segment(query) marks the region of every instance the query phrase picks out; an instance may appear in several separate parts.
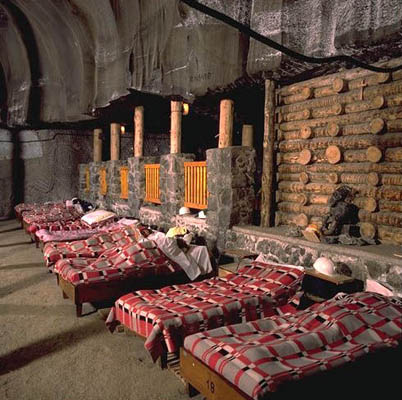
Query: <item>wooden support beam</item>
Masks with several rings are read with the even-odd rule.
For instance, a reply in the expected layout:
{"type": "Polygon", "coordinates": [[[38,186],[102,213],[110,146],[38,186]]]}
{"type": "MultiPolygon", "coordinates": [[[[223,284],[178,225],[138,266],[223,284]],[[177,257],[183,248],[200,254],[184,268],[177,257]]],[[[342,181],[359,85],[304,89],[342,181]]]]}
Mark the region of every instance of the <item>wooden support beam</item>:
{"type": "Polygon", "coordinates": [[[233,129],[234,107],[234,102],[231,100],[225,99],[220,101],[220,109],[219,132],[219,141],[218,148],[224,148],[232,146],[233,140],[233,129]]]}
{"type": "Polygon", "coordinates": [[[246,146],[253,147],[253,127],[254,126],[245,124],[242,128],[242,146],[246,146]]]}
{"type": "Polygon", "coordinates": [[[110,148],[110,152],[111,158],[109,158],[113,161],[116,161],[120,159],[120,131],[121,127],[120,124],[116,123],[112,123],[111,126],[110,131],[111,135],[110,148]]]}
{"type": "Polygon", "coordinates": [[[263,154],[262,192],[261,221],[261,226],[266,227],[273,226],[274,218],[273,195],[273,182],[275,174],[274,167],[274,152],[275,130],[275,86],[274,82],[270,80],[265,80],[265,97],[264,116],[265,114],[264,127],[263,154]]]}
{"type": "Polygon", "coordinates": [[[93,151],[93,161],[96,162],[101,162],[102,160],[102,129],[94,129],[93,151]]]}
{"type": "Polygon", "coordinates": [[[135,106],[134,115],[134,156],[137,157],[142,157],[143,155],[143,149],[144,127],[144,107],[140,106],[136,107],[135,106]]]}
{"type": "Polygon", "coordinates": [[[181,153],[181,146],[182,124],[182,108],[183,106],[181,101],[171,101],[171,134],[170,139],[171,137],[170,153],[173,154],[181,153]]]}

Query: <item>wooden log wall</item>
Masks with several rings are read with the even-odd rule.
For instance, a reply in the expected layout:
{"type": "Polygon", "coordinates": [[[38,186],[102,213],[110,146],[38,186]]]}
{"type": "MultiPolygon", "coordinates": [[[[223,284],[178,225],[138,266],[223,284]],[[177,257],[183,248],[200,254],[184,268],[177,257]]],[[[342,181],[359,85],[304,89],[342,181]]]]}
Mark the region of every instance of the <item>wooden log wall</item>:
{"type": "MultiPolygon", "coordinates": [[[[402,244],[402,73],[376,73],[360,69],[353,69],[280,88],[276,92],[278,104],[275,125],[277,154],[276,161],[278,172],[276,176],[278,189],[276,193],[276,224],[297,224],[303,227],[312,222],[319,223],[329,210],[327,202],[334,190],[342,185],[349,185],[358,191],[354,201],[360,210],[359,214],[362,236],[367,237],[376,237],[385,242],[402,244]]],[[[402,59],[390,61],[400,65],[402,59]]]]}

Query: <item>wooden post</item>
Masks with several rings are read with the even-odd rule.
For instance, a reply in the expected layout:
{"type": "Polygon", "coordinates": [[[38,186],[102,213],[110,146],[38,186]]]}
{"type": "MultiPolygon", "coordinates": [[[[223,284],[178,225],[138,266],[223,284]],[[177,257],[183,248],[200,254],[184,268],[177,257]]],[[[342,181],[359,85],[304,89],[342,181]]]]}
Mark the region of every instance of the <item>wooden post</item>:
{"type": "Polygon", "coordinates": [[[93,161],[96,162],[101,162],[102,160],[102,129],[94,129],[94,133],[93,150],[93,161]]]}
{"type": "Polygon", "coordinates": [[[111,134],[110,149],[111,161],[115,161],[120,159],[120,124],[116,123],[112,123],[111,125],[110,132],[111,134]]]}
{"type": "Polygon", "coordinates": [[[261,226],[268,227],[273,225],[274,208],[273,205],[273,191],[274,169],[274,160],[275,122],[275,87],[274,82],[270,80],[266,80],[265,85],[264,128],[263,153],[262,193],[261,208],[261,226]]]}
{"type": "Polygon", "coordinates": [[[234,105],[234,101],[226,99],[225,100],[221,100],[220,105],[220,110],[219,133],[219,141],[218,148],[224,148],[232,146],[233,136],[233,125],[234,105]]]}
{"type": "Polygon", "coordinates": [[[134,156],[137,157],[142,157],[143,155],[143,148],[144,126],[144,107],[140,106],[139,106],[135,108],[134,115],[134,156]]]}
{"type": "Polygon", "coordinates": [[[242,146],[246,146],[253,147],[253,127],[252,125],[248,125],[244,124],[242,128],[242,146]]]}
{"type": "Polygon", "coordinates": [[[170,153],[172,154],[181,153],[181,132],[182,110],[182,101],[171,101],[171,138],[170,153]]]}

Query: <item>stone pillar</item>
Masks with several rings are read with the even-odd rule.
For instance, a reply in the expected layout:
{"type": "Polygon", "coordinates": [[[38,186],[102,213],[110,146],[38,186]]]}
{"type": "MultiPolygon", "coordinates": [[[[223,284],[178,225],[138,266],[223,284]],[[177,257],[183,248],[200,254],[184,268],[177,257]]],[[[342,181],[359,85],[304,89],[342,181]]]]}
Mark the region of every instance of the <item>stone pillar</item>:
{"type": "Polygon", "coordinates": [[[160,162],[160,187],[161,209],[163,215],[167,226],[173,226],[175,223],[175,218],[179,210],[184,204],[184,162],[189,161],[193,161],[196,155],[180,153],[181,154],[171,154],[162,156],[160,162]]]}
{"type": "Polygon", "coordinates": [[[130,215],[138,219],[140,216],[139,212],[144,203],[145,193],[145,175],[144,164],[153,164],[159,162],[159,157],[132,157],[128,159],[129,175],[129,188],[128,203],[130,211],[130,215]]]}
{"type": "Polygon", "coordinates": [[[90,172],[90,190],[88,198],[89,201],[94,204],[97,204],[100,197],[99,190],[100,190],[99,177],[99,169],[103,163],[99,162],[92,162],[88,164],[90,172]]]}
{"type": "Polygon", "coordinates": [[[142,157],[143,155],[143,148],[144,126],[144,107],[140,106],[135,108],[134,117],[134,157],[142,157]]]}
{"type": "Polygon", "coordinates": [[[249,147],[235,146],[222,149],[211,149],[207,150],[207,176],[209,196],[208,201],[207,223],[216,229],[217,240],[217,246],[221,249],[225,247],[225,239],[226,231],[234,225],[244,225],[252,223],[252,219],[255,199],[254,184],[254,180],[256,165],[255,160],[256,154],[255,149],[249,147]]]}
{"type": "Polygon", "coordinates": [[[94,129],[94,133],[93,152],[93,161],[96,162],[101,162],[102,160],[102,129],[94,129]]]}
{"type": "Polygon", "coordinates": [[[253,127],[254,126],[245,124],[242,128],[242,146],[254,147],[253,146],[253,127]]]}
{"type": "Polygon", "coordinates": [[[110,129],[111,140],[110,141],[110,147],[111,161],[115,161],[120,159],[120,132],[121,128],[120,124],[116,123],[112,123],[110,129]]]}
{"type": "Polygon", "coordinates": [[[89,201],[91,188],[90,187],[88,193],[86,190],[86,170],[90,168],[90,164],[79,164],[79,182],[78,197],[85,200],[89,201]]]}
{"type": "Polygon", "coordinates": [[[120,160],[116,161],[111,160],[106,162],[107,167],[107,186],[108,190],[107,193],[107,197],[109,208],[114,203],[120,201],[121,188],[120,173],[120,167],[126,164],[125,162],[120,160]]]}
{"type": "Polygon", "coordinates": [[[170,154],[177,154],[181,153],[181,138],[182,108],[183,106],[181,101],[171,101],[171,137],[170,154]]]}
{"type": "Polygon", "coordinates": [[[232,146],[233,138],[233,128],[234,106],[234,101],[226,99],[225,100],[221,100],[220,105],[220,109],[219,132],[219,148],[224,148],[232,146]]]}

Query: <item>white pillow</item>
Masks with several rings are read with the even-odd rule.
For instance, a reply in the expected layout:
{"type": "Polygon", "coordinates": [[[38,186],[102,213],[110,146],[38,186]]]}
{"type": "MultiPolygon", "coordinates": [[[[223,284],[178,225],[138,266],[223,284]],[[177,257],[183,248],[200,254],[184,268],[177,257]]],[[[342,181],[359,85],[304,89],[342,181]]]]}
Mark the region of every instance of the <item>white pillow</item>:
{"type": "Polygon", "coordinates": [[[81,221],[91,227],[91,226],[101,222],[107,221],[106,220],[114,218],[116,214],[110,211],[102,210],[97,210],[88,213],[81,217],[81,221]]]}

